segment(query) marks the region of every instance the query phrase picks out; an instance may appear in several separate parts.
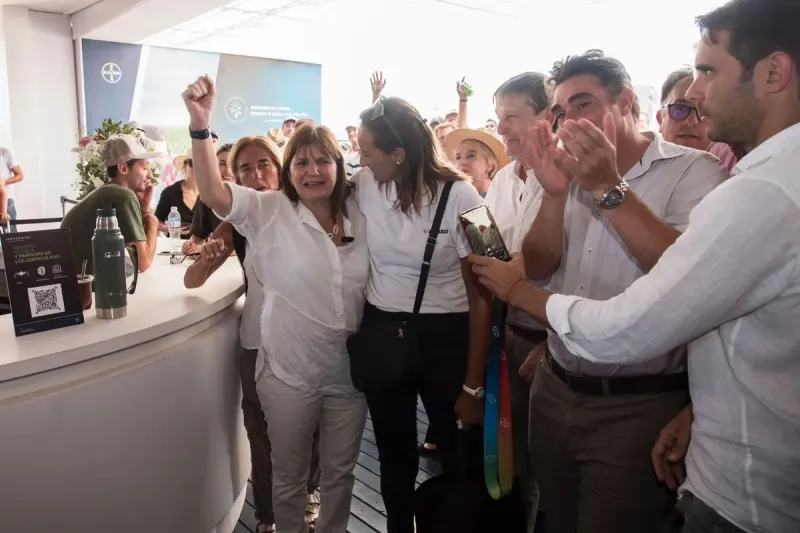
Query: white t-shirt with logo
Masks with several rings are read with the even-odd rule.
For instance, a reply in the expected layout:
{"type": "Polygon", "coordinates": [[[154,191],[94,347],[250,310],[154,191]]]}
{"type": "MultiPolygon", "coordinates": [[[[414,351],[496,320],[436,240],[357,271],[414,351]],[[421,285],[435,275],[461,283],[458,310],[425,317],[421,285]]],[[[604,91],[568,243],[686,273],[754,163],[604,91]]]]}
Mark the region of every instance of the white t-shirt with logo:
{"type": "MultiPolygon", "coordinates": [[[[380,188],[369,168],[358,170],[351,180],[356,186],[356,199],[367,222],[367,240],[369,252],[370,273],[366,296],[368,302],[382,310],[390,312],[412,312],[427,238],[438,206],[438,193],[432,205],[424,197],[420,216],[412,211],[410,217],[394,206],[397,196],[394,182],[380,188]]],[[[431,263],[431,267],[420,312],[433,314],[467,312],[469,308],[461,270],[461,259],[470,254],[470,247],[466,236],[458,221],[458,214],[483,204],[483,200],[469,181],[458,181],[453,184],[441,224],[431,263]]]]}

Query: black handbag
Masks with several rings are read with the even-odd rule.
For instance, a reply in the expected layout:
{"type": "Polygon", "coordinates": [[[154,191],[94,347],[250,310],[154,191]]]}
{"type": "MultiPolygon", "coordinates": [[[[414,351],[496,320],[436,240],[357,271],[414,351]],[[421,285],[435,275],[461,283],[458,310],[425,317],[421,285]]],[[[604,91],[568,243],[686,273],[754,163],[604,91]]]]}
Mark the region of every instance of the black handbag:
{"type": "Polygon", "coordinates": [[[422,303],[433,254],[447,202],[453,182],[447,182],[442,189],[441,196],[428,236],[419,278],[414,306],[411,318],[405,321],[401,320],[379,324],[361,329],[348,338],[347,345],[350,361],[350,371],[353,384],[360,391],[379,390],[389,388],[400,383],[414,371],[418,357],[418,347],[416,322],[422,303]]]}

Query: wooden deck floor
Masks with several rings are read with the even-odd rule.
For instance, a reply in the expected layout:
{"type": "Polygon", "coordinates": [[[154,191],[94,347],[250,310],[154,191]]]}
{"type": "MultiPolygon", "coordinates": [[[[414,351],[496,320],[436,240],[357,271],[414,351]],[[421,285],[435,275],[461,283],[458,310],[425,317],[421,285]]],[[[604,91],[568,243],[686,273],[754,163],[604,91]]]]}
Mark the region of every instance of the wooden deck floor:
{"type": "MultiPolygon", "coordinates": [[[[361,452],[355,468],[355,480],[350,522],[348,528],[349,533],[386,533],[386,516],[380,493],[378,453],[370,419],[368,417],[361,445],[361,452]]],[[[254,533],[256,529],[251,485],[248,480],[247,501],[234,533],[254,533]]],[[[436,461],[421,457],[417,480],[418,484],[440,473],[440,466],[436,461]]],[[[428,419],[420,403],[417,413],[418,442],[423,442],[428,425],[428,419]]]]}

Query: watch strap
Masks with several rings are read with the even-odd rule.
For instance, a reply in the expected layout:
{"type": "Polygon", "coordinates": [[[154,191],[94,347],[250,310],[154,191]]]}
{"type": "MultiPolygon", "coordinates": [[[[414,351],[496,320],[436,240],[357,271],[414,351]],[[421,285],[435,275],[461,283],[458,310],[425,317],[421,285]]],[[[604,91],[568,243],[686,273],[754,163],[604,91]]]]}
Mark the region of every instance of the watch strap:
{"type": "Polygon", "coordinates": [[[211,133],[209,127],[201,130],[192,130],[190,127],[189,132],[190,138],[197,140],[205,140],[211,138],[211,133]]]}

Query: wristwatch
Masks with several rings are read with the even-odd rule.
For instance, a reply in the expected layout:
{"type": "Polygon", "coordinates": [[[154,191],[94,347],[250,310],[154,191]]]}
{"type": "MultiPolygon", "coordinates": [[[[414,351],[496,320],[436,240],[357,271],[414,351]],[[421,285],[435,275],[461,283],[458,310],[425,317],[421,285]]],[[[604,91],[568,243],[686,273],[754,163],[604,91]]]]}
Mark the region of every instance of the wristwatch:
{"type": "Polygon", "coordinates": [[[485,390],[482,386],[475,389],[472,389],[466,385],[462,385],[463,391],[474,397],[477,400],[483,400],[485,395],[485,390]]]}
{"type": "Polygon", "coordinates": [[[618,184],[605,191],[599,200],[595,199],[595,203],[600,209],[607,210],[615,209],[621,205],[629,189],[628,183],[622,178],[618,184]]]}
{"type": "Polygon", "coordinates": [[[190,127],[189,132],[190,138],[197,140],[203,140],[208,139],[211,135],[210,129],[206,128],[201,130],[192,130],[190,127]]]}

